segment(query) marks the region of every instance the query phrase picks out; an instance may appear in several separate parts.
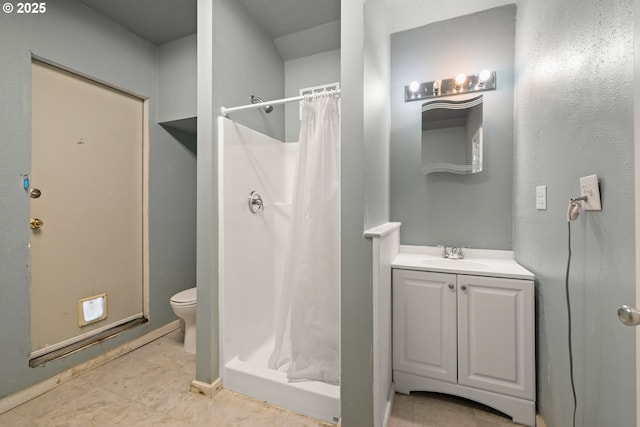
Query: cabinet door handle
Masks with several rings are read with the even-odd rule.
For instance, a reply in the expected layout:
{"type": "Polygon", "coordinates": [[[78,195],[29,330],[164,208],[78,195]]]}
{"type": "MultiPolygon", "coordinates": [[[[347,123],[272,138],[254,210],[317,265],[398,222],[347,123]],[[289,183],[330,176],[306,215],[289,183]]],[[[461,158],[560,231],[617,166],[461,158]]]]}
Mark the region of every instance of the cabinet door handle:
{"type": "Polygon", "coordinates": [[[453,290],[454,289],[454,285],[453,283],[449,283],[448,285],[449,289],[453,290]]]}
{"type": "Polygon", "coordinates": [[[467,290],[467,286],[466,285],[462,285],[461,288],[462,291],[466,291],[467,290]]]}

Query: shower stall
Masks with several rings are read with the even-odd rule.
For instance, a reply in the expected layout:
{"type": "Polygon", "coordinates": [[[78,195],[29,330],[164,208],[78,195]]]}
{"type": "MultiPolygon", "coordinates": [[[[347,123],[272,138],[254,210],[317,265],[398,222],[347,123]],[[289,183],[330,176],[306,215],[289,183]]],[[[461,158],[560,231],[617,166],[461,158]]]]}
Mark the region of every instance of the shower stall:
{"type": "MultiPolygon", "coordinates": [[[[286,365],[278,369],[269,369],[269,360],[274,350],[279,308],[288,255],[287,246],[299,149],[299,143],[285,143],[243,126],[225,117],[218,117],[219,227],[219,263],[221,372],[223,387],[275,405],[330,422],[337,422],[340,414],[339,385],[316,381],[293,381],[287,378],[286,365]]],[[[337,253],[324,255],[339,257],[337,253]]]]}

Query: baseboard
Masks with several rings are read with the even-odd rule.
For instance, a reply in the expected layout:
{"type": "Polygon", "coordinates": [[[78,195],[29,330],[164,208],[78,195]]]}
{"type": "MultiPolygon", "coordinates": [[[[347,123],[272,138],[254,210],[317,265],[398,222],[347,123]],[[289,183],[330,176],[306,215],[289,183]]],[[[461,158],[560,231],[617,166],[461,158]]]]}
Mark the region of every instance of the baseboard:
{"type": "Polygon", "coordinates": [[[136,349],[169,333],[179,328],[180,324],[178,319],[172,322],[98,356],[60,373],[48,379],[6,397],[0,400],[0,414],[4,413],[57,387],[85,373],[136,349]]]}
{"type": "Polygon", "coordinates": [[[387,426],[389,422],[391,415],[395,398],[395,384],[391,382],[391,386],[389,391],[387,400],[385,410],[382,426],[387,426]]]}
{"type": "Polygon", "coordinates": [[[206,396],[212,399],[222,388],[222,378],[218,378],[211,384],[195,380],[191,382],[190,392],[206,396]]]}

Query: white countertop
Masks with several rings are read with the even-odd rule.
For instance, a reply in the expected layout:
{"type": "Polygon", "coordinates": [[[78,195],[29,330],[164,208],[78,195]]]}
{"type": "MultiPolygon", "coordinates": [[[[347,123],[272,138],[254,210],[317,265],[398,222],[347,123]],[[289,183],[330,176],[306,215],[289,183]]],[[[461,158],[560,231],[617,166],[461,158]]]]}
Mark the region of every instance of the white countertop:
{"type": "Polygon", "coordinates": [[[473,275],[534,280],[534,274],[527,270],[516,262],[512,251],[474,249],[463,248],[464,259],[448,259],[442,258],[442,249],[437,247],[401,245],[399,254],[392,260],[392,268],[473,275]]]}

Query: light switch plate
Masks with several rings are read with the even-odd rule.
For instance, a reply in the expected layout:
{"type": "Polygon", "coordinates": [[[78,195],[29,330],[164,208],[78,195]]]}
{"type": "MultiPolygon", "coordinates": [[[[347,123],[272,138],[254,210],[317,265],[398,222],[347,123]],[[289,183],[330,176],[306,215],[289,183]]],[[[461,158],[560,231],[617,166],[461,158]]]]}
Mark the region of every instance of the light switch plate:
{"type": "Polygon", "coordinates": [[[583,209],[586,210],[598,211],[602,210],[600,196],[598,176],[595,174],[589,176],[581,177],[580,182],[581,196],[586,196],[587,200],[583,204],[583,209]]]}
{"type": "Polygon", "coordinates": [[[536,189],[536,209],[541,210],[546,210],[547,208],[546,186],[547,185],[543,185],[541,186],[537,186],[536,189]]]}

